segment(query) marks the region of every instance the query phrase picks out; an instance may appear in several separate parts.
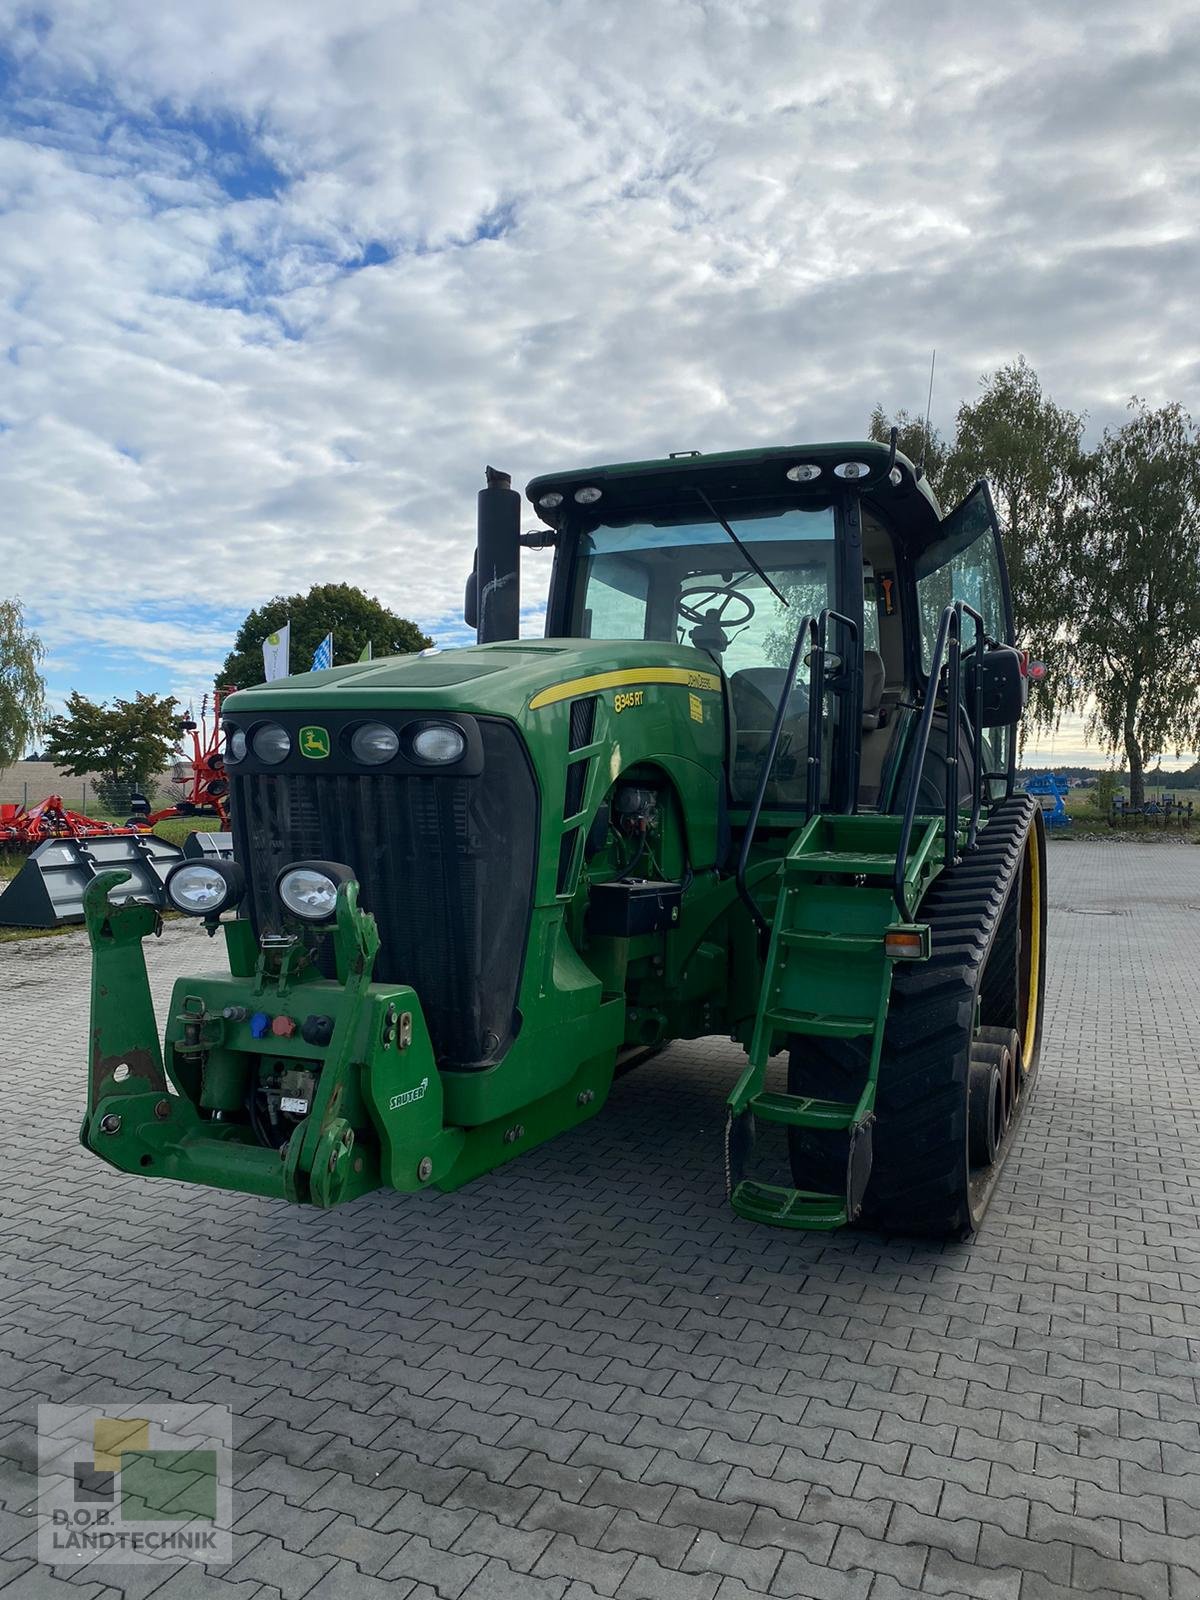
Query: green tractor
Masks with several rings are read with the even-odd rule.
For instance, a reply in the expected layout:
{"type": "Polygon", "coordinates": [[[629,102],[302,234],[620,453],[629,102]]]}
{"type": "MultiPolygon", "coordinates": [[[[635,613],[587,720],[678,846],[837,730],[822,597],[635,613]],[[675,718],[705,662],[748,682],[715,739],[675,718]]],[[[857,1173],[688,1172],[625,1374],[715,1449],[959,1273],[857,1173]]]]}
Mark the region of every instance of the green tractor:
{"type": "Polygon", "coordinates": [[[1013,645],[1011,604],[995,513],[984,483],[948,516],[892,439],[656,459],[538,477],[526,494],[543,527],[521,533],[521,496],[489,468],[465,613],[478,644],[293,676],[236,693],[222,707],[236,859],[184,862],[167,883],[172,905],[223,931],[228,968],[177,982],[161,1047],[141,948],[158,912],[112,895],[122,875],[102,874],[86,892],[86,918],[95,959],[84,1145],[120,1170],[330,1207],[378,1188],[453,1190],[601,1111],[615,1074],[673,1041],[725,1034],[743,1046],[747,1062],[729,1096],[723,1162],[732,1209],[756,1222],[823,1231],[857,1221],[885,1231],[965,1237],[980,1224],[1038,1068],[1045,954],[1045,833],[1037,803],[1014,791],[1015,731],[1026,701],[1027,660],[1013,645]],[[518,638],[521,546],[554,550],[544,639],[518,638]]]}

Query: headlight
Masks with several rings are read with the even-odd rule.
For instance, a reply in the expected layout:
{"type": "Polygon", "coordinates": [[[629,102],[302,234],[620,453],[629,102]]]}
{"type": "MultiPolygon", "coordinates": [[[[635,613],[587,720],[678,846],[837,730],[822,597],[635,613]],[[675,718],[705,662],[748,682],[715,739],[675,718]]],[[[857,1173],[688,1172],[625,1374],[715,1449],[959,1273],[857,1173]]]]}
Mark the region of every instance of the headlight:
{"type": "Polygon", "coordinates": [[[352,869],[344,864],[324,861],[298,862],[284,869],[277,878],[276,891],[285,909],[301,919],[312,922],[328,921],[335,913],[338,888],[342,883],[354,881],[355,875],[352,869]]]}
{"type": "Polygon", "coordinates": [[[421,761],[438,764],[446,764],[461,759],[466,750],[466,739],[461,729],[451,724],[428,724],[417,732],[411,739],[411,750],[414,757],[421,761]]]}
{"type": "Polygon", "coordinates": [[[254,754],[261,761],[267,764],[277,764],[285,760],[291,750],[291,739],[285,728],[273,723],[265,723],[254,732],[251,743],[254,754]]]}
{"type": "Polygon", "coordinates": [[[245,878],[241,867],[234,861],[195,862],[182,863],[172,868],[165,881],[165,896],[177,910],[192,916],[217,915],[241,902],[245,889],[245,878]]]}
{"type": "Polygon", "coordinates": [[[375,765],[391,760],[397,753],[399,748],[399,737],[391,727],[377,723],[367,723],[357,728],[351,736],[350,745],[353,756],[364,764],[375,765]]]}
{"type": "Polygon", "coordinates": [[[247,744],[245,732],[240,728],[227,722],[224,726],[226,745],[226,759],[232,762],[244,760],[247,750],[247,744]]]}

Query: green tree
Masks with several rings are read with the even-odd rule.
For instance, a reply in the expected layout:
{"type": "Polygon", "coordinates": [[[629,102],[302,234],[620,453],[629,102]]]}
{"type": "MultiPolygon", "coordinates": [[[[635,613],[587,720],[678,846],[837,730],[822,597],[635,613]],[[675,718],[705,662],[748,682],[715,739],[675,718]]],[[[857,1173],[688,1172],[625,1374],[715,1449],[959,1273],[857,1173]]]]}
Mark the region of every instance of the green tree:
{"type": "Polygon", "coordinates": [[[249,613],[236,634],[234,645],[221,670],[217,683],[242,688],[263,682],[262,641],[290,621],[290,665],[293,672],[307,671],[319,642],[332,630],[335,666],[356,662],[369,641],[375,657],[414,652],[430,647],[433,641],[414,625],[356,587],[344,583],[312,586],[307,593],[276,597],[249,613]]]}
{"type": "Polygon", "coordinates": [[[1112,802],[1120,787],[1118,774],[1111,770],[1104,770],[1098,775],[1091,799],[1094,809],[1102,816],[1107,817],[1112,808],[1112,802]]]}
{"type": "Polygon", "coordinates": [[[30,742],[41,729],[45,716],[45,683],[38,669],[44,653],[40,638],[25,627],[23,609],[19,598],[0,599],[0,769],[21,758],[30,742]]]}
{"type": "Polygon", "coordinates": [[[51,719],[46,726],[45,748],[49,758],[75,776],[98,774],[97,791],[111,810],[127,808],[129,791],[138,790],[151,796],[155,780],[171,760],[179,737],[177,702],[174,697],[138,693],[133,700],[115,699],[112,705],[94,702],[76,691],[68,697],[65,714],[51,719]]]}
{"type": "Polygon", "coordinates": [[[1101,737],[1110,749],[1124,749],[1128,766],[1131,805],[1144,803],[1146,763],[1166,748],[1196,747],[1200,735],[1200,435],[1178,403],[1152,410],[1135,398],[1130,421],[1116,431],[1106,430],[1098,449],[1085,460],[1079,499],[1066,521],[1066,539],[1061,554],[1071,598],[1071,615],[1060,646],[1070,697],[1089,718],[1089,732],[1101,737]]]}
{"type": "Polygon", "coordinates": [[[1066,520],[1074,503],[1084,459],[1081,444],[1084,419],[1044,395],[1036,373],[1022,355],[984,379],[980,396],[959,406],[954,440],[944,474],[959,498],[981,477],[989,481],[1000,522],[1012,593],[1017,639],[1051,668],[1030,704],[1033,719],[1045,725],[1054,722],[1071,693],[1062,672],[1061,640],[1073,614],[1074,596],[1064,579],[1062,554],[1066,520]]]}

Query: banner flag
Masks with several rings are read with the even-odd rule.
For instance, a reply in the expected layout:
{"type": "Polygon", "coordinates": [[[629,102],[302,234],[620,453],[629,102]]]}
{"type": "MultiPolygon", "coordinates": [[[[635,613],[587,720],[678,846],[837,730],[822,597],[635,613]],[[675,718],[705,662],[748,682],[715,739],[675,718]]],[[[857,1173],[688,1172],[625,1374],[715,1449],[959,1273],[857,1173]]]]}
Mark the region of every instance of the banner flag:
{"type": "Polygon", "coordinates": [[[264,664],[264,681],[269,682],[290,675],[290,618],[282,628],[268,636],[262,645],[264,664]]]}
{"type": "Polygon", "coordinates": [[[372,642],[369,639],[358,659],[360,663],[363,662],[370,662],[373,658],[372,642]]]}
{"type": "Polygon", "coordinates": [[[315,672],[330,669],[333,664],[333,635],[331,630],[319,644],[314,653],[311,670],[315,672]]]}

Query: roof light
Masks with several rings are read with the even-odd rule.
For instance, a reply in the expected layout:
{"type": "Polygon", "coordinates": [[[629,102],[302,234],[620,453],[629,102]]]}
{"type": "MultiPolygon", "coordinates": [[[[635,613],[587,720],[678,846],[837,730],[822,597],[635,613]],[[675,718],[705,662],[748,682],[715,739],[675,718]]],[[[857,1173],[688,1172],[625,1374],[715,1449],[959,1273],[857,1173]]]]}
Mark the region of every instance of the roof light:
{"type": "Polygon", "coordinates": [[[799,483],[806,483],[814,481],[820,477],[822,470],[820,466],[814,463],[802,463],[791,467],[787,470],[786,477],[791,481],[799,483]]]}
{"type": "Polygon", "coordinates": [[[846,480],[854,480],[870,475],[870,467],[865,463],[853,461],[839,463],[834,469],[835,475],[846,480]]]}
{"type": "Polygon", "coordinates": [[[899,467],[893,466],[888,474],[889,480],[893,487],[899,487],[903,480],[903,475],[902,471],[899,467]]]}
{"type": "Polygon", "coordinates": [[[586,486],[575,490],[573,499],[578,503],[584,505],[595,504],[602,496],[602,490],[595,486],[586,486]]]}
{"type": "Polygon", "coordinates": [[[547,510],[551,510],[556,508],[562,504],[563,499],[563,495],[556,491],[551,491],[541,496],[537,503],[540,508],[547,510]]]}

